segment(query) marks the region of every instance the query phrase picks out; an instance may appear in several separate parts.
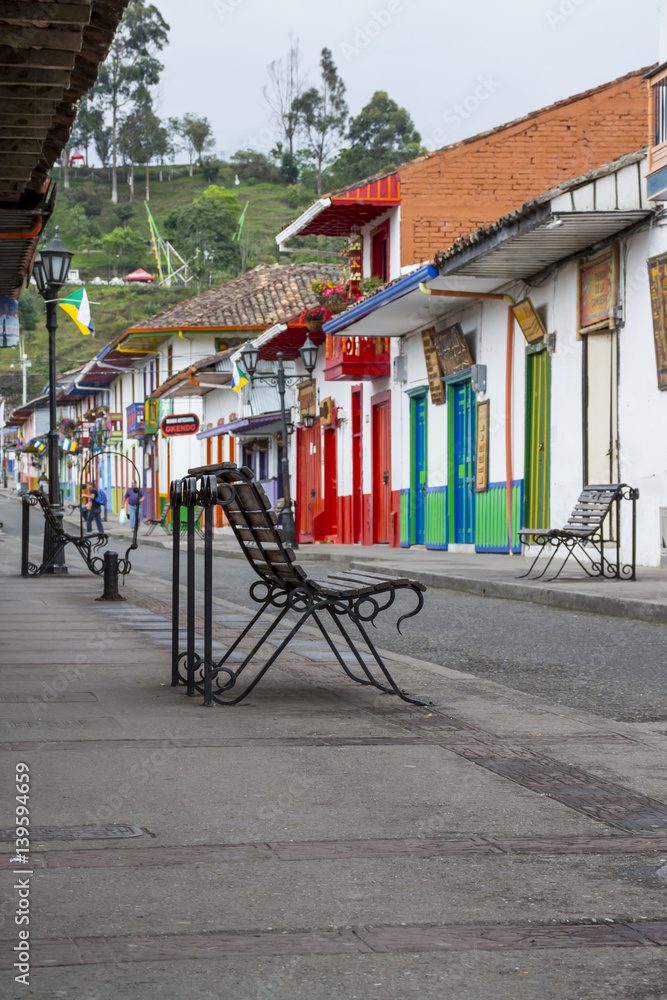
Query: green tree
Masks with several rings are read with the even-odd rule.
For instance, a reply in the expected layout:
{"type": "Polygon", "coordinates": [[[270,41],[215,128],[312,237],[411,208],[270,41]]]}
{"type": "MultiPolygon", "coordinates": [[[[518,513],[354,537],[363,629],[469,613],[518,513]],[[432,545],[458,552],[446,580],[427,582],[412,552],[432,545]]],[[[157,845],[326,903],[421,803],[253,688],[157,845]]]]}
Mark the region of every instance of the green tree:
{"type": "Polygon", "coordinates": [[[121,223],[124,230],[126,229],[129,221],[136,214],[133,206],[127,203],[123,203],[116,206],[114,210],[117,217],[121,223]]]}
{"type": "Polygon", "coordinates": [[[117,277],[119,267],[126,271],[144,265],[147,252],[146,242],[140,233],[128,226],[125,228],[117,227],[101,238],[100,245],[110,258],[115,258],[114,271],[117,277]]]}
{"type": "Polygon", "coordinates": [[[348,108],[345,98],[345,85],[339,76],[329,48],[323,48],[321,54],[320,64],[321,70],[321,85],[319,90],[313,87],[307,90],[294,101],[293,108],[296,115],[299,128],[303,130],[317,170],[317,185],[318,197],[322,192],[322,174],[325,165],[339,145],[348,114],[348,108]]]}
{"type": "Polygon", "coordinates": [[[109,162],[111,151],[111,127],[102,125],[96,129],[93,138],[96,153],[100,160],[102,167],[106,168],[109,162]]]}
{"type": "Polygon", "coordinates": [[[85,152],[85,161],[88,166],[89,154],[89,148],[99,130],[104,128],[104,117],[102,109],[92,107],[90,97],[85,95],[80,100],[76,118],[72,130],[70,138],[70,146],[80,146],[85,152]]]}
{"type": "Polygon", "coordinates": [[[136,164],[145,164],[146,172],[146,200],[150,201],[150,186],[149,167],[151,160],[163,153],[167,146],[167,132],[152,108],[152,102],[149,92],[142,87],[133,111],[123,119],[119,132],[119,150],[131,165],[131,187],[130,202],[134,202],[134,170],[136,164]]]}
{"type": "Polygon", "coordinates": [[[19,300],[19,326],[21,333],[31,332],[36,329],[39,319],[39,312],[37,307],[35,295],[26,289],[19,300]]]}
{"type": "Polygon", "coordinates": [[[341,186],[357,181],[426,153],[426,149],[421,144],[421,138],[407,110],[401,107],[383,91],[377,91],[358,115],[350,120],[346,137],[351,145],[341,150],[332,167],[336,185],[341,186]]]}
{"type": "Polygon", "coordinates": [[[188,112],[181,118],[170,118],[169,123],[169,129],[181,148],[186,148],[189,160],[189,175],[192,176],[195,158],[201,166],[203,153],[213,148],[214,142],[212,128],[207,118],[188,112]]]}
{"type": "Polygon", "coordinates": [[[169,27],[156,6],[140,0],[131,0],[126,10],[112,44],[110,52],[101,69],[94,93],[111,116],[111,125],[112,203],[118,202],[117,178],[117,161],[120,125],[122,110],[137,99],[148,88],[158,83],[163,66],[155,56],[155,52],[161,50],[167,44],[169,27]]]}
{"type": "Polygon", "coordinates": [[[221,186],[213,184],[208,187],[204,193],[189,205],[170,213],[166,220],[164,228],[165,234],[188,263],[196,277],[200,289],[205,282],[211,283],[214,275],[236,273],[240,257],[238,244],[234,239],[238,222],[240,207],[236,196],[221,186]]]}

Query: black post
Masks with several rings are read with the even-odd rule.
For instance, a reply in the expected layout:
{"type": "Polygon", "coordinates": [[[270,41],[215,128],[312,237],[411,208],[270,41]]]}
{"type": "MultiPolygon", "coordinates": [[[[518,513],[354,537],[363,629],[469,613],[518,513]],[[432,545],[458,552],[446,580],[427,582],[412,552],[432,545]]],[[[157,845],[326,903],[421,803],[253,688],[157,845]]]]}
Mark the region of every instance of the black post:
{"type": "Polygon", "coordinates": [[[204,506],[204,706],[212,706],[212,673],[213,669],[212,636],[213,544],[213,531],[214,511],[217,498],[217,481],[214,475],[205,476],[202,485],[202,502],[204,506]]]}
{"type": "Polygon", "coordinates": [[[282,352],[278,352],[277,357],[278,362],[277,379],[277,385],[280,399],[282,442],[283,440],[281,470],[284,505],[282,513],[282,524],[285,540],[292,547],[297,547],[296,531],[290,491],[287,424],[285,398],[286,380],[282,352]]]}
{"type": "Polygon", "coordinates": [[[178,479],[170,484],[170,502],[172,518],[172,668],[171,686],[179,685],[180,627],[180,523],[181,496],[182,483],[178,479]]]}
{"type": "Polygon", "coordinates": [[[114,551],[107,551],[104,556],[104,590],[102,596],[96,599],[99,601],[123,601],[127,599],[119,594],[119,583],[118,554],[114,551]]]}
{"type": "MultiPolygon", "coordinates": [[[[57,424],[57,395],[56,354],[57,306],[56,292],[49,289],[46,309],[49,350],[49,419],[48,446],[48,494],[55,518],[62,524],[63,512],[60,502],[59,457],[58,447],[59,439],[57,424]]],[[[55,539],[50,525],[45,521],[44,530],[43,563],[50,563],[55,546],[55,539]]],[[[65,560],[65,547],[61,546],[46,572],[58,575],[66,574],[68,570],[65,560]]]]}
{"type": "Polygon", "coordinates": [[[25,577],[29,576],[29,540],[30,518],[30,503],[28,497],[22,497],[22,529],[21,552],[21,575],[25,577]]]}
{"type": "MultiPolygon", "coordinates": [[[[185,482],[185,499],[187,510],[187,692],[187,696],[194,696],[195,692],[195,579],[195,514],[196,492],[196,479],[188,478],[185,482]]],[[[174,530],[180,532],[180,523],[174,526],[174,530]]]]}

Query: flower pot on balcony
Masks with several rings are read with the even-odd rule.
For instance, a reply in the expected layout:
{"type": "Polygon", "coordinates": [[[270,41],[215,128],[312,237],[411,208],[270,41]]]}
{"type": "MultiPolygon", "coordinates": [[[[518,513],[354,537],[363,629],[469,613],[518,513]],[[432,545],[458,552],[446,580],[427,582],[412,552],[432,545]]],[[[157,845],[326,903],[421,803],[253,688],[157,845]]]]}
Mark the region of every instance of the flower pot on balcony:
{"type": "Polygon", "coordinates": [[[309,332],[321,332],[323,327],[323,320],[312,319],[308,319],[306,322],[306,326],[309,332]]]}
{"type": "Polygon", "coordinates": [[[334,314],[339,314],[345,311],[352,302],[348,299],[344,299],[337,301],[330,301],[329,306],[330,311],[334,314]]]}

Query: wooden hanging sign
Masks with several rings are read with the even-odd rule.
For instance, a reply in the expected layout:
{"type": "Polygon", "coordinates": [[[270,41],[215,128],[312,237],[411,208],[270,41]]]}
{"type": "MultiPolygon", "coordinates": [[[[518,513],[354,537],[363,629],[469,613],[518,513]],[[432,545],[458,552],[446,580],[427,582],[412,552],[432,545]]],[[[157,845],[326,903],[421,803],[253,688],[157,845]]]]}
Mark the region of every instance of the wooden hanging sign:
{"type": "Polygon", "coordinates": [[[547,332],[545,327],[535,309],[529,297],[513,305],[512,310],[527,342],[531,344],[539,340],[545,336],[547,332]]]}
{"type": "Polygon", "coordinates": [[[490,402],[488,399],[477,404],[476,451],[475,492],[483,492],[488,490],[489,466],[489,435],[490,413],[490,402]]]}
{"type": "Polygon", "coordinates": [[[434,341],[434,328],[430,328],[422,331],[422,340],[431,400],[434,405],[438,405],[443,404],[446,400],[446,393],[444,385],[441,379],[442,375],[440,363],[434,341]]]}
{"type": "Polygon", "coordinates": [[[658,389],[667,390],[667,253],[648,259],[648,268],[652,313],[658,389]]]}
{"type": "Polygon", "coordinates": [[[471,367],[474,362],[460,324],[457,323],[434,335],[433,339],[443,375],[448,376],[465,370],[471,367]]]}

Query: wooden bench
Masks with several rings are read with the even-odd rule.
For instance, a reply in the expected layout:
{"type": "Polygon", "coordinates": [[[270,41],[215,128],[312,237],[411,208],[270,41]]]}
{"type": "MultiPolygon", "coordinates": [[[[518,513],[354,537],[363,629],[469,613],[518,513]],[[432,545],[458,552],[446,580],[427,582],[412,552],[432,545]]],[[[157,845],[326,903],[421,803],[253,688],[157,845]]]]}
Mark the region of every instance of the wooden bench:
{"type": "MultiPolygon", "coordinates": [[[[425,586],[411,579],[366,571],[344,571],[311,578],[296,562],[293,550],[287,545],[268,497],[250,469],[229,462],[188,470],[191,478],[171,485],[192,499],[192,482],[201,482],[201,502],[207,507],[211,490],[210,483],[217,484],[217,494],[212,503],[222,505],[243,553],[259,578],[250,588],[250,598],[261,606],[250,622],[216,663],[205,656],[197,658],[198,677],[194,685],[204,696],[204,704],[236,705],[251,692],[270,667],[308,621],[313,622],[326,641],[335,659],[348,677],[358,683],[398,697],[411,704],[424,704],[409,696],[398,687],[366,630],[378,615],[392,606],[398,592],[407,590],[418,598],[416,607],[400,616],[396,626],[421,611],[425,586]],[[233,692],[241,675],[283,621],[289,634],[274,641],[275,648],[240,693],[233,692]],[[275,614],[258,637],[251,635],[252,648],[240,664],[230,665],[232,656],[266,612],[275,614]],[[355,642],[355,635],[362,639],[370,653],[370,666],[355,642]],[[348,656],[352,654],[354,669],[349,666],[332,635],[337,639],[348,656]]],[[[181,674],[176,682],[193,685],[191,666],[189,677],[181,674]]],[[[192,651],[180,655],[181,662],[193,664],[192,651]]],[[[207,537],[212,540],[212,520],[206,522],[207,537]]]]}
{"type": "Polygon", "coordinates": [[[529,577],[547,546],[553,546],[553,550],[544,568],[534,579],[541,579],[562,547],[568,553],[555,575],[549,579],[554,580],[559,576],[571,555],[588,576],[617,579],[636,579],[636,502],[640,492],[624,484],[591,485],[584,487],[568,520],[563,527],[550,529],[524,528],[519,531],[519,538],[526,544],[538,544],[540,548],[527,573],[519,578],[529,577]],[[623,565],[621,561],[621,527],[620,504],[623,499],[631,500],[632,504],[632,558],[630,563],[623,565]],[[592,547],[593,553],[587,551],[586,546],[592,547]],[[610,532],[605,540],[605,531],[610,532]],[[586,562],[582,562],[581,556],[585,557],[586,562]],[[610,539],[612,532],[615,537],[610,539]]]}
{"type": "Polygon", "coordinates": [[[21,572],[23,576],[40,576],[56,562],[59,555],[69,543],[74,546],[91,572],[101,576],[103,569],[103,558],[92,554],[107,545],[108,537],[105,533],[93,538],[70,534],[64,530],[62,523],[56,516],[47,496],[39,490],[33,490],[23,495],[22,500],[26,515],[30,506],[39,506],[51,531],[53,542],[49,556],[46,561],[38,565],[29,561],[28,552],[29,535],[24,526],[22,550],[22,565],[21,572]]]}

